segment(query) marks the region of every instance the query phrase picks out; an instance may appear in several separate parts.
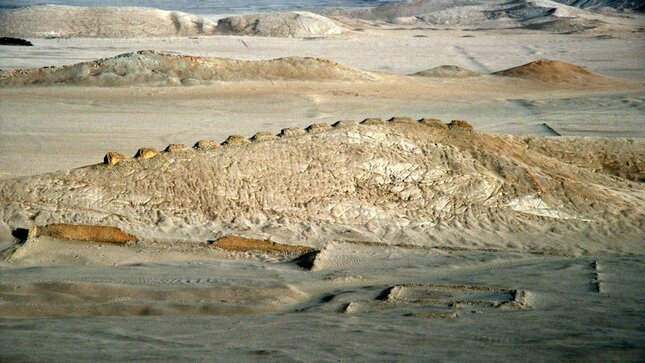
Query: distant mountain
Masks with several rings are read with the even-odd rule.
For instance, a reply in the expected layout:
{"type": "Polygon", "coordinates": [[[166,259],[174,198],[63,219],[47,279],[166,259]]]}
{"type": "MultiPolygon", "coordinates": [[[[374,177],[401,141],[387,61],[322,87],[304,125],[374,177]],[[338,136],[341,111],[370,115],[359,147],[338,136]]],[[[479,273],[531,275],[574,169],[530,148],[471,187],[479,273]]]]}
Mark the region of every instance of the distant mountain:
{"type": "Polygon", "coordinates": [[[566,5],[573,6],[585,9],[590,9],[602,7],[608,7],[618,9],[620,10],[627,9],[639,11],[645,11],[645,0],[553,0],[566,5]]]}

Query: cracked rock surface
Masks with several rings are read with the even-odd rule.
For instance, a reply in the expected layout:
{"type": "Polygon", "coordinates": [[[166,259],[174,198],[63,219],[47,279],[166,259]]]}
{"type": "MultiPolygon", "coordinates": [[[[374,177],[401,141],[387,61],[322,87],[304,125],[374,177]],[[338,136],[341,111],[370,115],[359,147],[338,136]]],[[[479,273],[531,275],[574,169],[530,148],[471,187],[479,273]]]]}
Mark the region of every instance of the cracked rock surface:
{"type": "Polygon", "coordinates": [[[143,238],[205,240],[218,231],[274,238],[282,242],[320,247],[333,240],[347,240],[455,248],[518,249],[562,254],[642,252],[640,240],[644,226],[645,195],[641,183],[645,148],[641,140],[568,138],[567,144],[556,138],[535,138],[515,136],[497,136],[471,131],[433,128],[420,123],[389,123],[382,125],[360,125],[301,135],[180,153],[165,152],[146,160],[129,159],[112,166],[101,164],[60,172],[0,181],[0,219],[12,228],[53,223],[80,223],[119,226],[143,238]],[[606,150],[605,155],[588,160],[583,156],[590,150],[606,150]],[[512,240],[533,235],[526,243],[518,244],[512,240]],[[577,241],[582,237],[588,242],[583,249],[577,241]],[[550,153],[542,153],[547,144],[550,153]]]}

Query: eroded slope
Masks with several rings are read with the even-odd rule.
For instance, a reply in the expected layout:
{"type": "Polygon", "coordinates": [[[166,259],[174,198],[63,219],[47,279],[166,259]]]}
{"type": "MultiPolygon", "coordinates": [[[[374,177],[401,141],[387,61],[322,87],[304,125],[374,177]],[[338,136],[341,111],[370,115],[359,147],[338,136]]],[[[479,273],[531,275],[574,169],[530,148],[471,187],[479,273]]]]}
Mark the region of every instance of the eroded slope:
{"type": "Polygon", "coordinates": [[[370,73],[353,69],[328,60],[308,57],[293,57],[256,61],[245,61],[226,58],[212,58],[162,53],[151,50],[144,50],[67,66],[17,70],[0,72],[0,86],[16,86],[35,85],[44,86],[61,84],[70,85],[99,86],[166,85],[196,85],[219,81],[264,80],[373,80],[378,78],[370,73]]]}
{"type": "Polygon", "coordinates": [[[146,37],[179,36],[191,36],[215,33],[217,24],[212,21],[196,15],[173,11],[166,11],[152,8],[134,7],[85,7],[50,5],[38,5],[0,13],[0,35],[43,38],[52,37],[88,37],[111,38],[146,37]]]}
{"type": "MultiPolygon", "coordinates": [[[[179,238],[203,241],[220,232],[234,232],[289,243],[321,247],[333,239],[454,248],[490,248],[538,251],[551,253],[622,252],[642,252],[645,198],[641,185],[582,164],[558,159],[527,146],[539,140],[542,148],[550,139],[487,135],[469,130],[466,123],[454,122],[450,128],[434,120],[417,121],[399,117],[388,124],[370,119],[362,125],[342,122],[332,129],[310,128],[308,133],[286,130],[278,137],[259,137],[250,142],[238,137],[229,138],[224,147],[161,153],[149,158],[125,159],[112,167],[102,164],[66,171],[0,182],[1,219],[12,228],[64,222],[116,225],[145,238],[179,238]]],[[[623,174],[637,180],[641,178],[644,145],[641,140],[595,139],[599,151],[620,147],[632,151],[614,157],[617,167],[627,165],[623,174]]],[[[577,154],[576,143],[569,145],[555,141],[560,153],[577,154]]]]}

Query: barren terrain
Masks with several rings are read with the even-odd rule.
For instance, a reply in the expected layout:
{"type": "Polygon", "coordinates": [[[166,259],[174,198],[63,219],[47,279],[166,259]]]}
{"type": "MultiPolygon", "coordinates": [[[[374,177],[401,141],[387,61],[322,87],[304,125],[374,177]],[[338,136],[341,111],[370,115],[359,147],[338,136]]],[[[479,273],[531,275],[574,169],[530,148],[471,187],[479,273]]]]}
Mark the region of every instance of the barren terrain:
{"type": "Polygon", "coordinates": [[[642,337],[645,235],[645,109],[642,14],[634,1],[553,2],[548,0],[474,1],[418,1],[366,9],[328,9],[314,13],[246,14],[234,17],[197,15],[138,8],[84,8],[39,6],[0,14],[0,36],[26,37],[34,46],[1,46],[0,66],[0,360],[5,361],[426,361],[641,361],[645,351],[642,337]]]}

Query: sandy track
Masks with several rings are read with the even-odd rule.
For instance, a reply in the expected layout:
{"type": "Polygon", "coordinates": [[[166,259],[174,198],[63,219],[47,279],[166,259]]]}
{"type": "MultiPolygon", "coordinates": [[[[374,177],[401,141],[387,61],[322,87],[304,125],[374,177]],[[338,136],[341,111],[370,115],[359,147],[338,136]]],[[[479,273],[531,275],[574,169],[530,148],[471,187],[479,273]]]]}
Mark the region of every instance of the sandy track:
{"type": "Polygon", "coordinates": [[[612,89],[561,89],[521,80],[484,77],[461,79],[435,79],[423,77],[409,77],[371,84],[290,82],[251,82],[229,83],[211,87],[96,89],[50,88],[0,89],[1,145],[8,151],[0,153],[1,177],[5,178],[72,168],[93,163],[108,150],[112,148],[133,156],[138,147],[146,145],[162,149],[171,143],[191,144],[206,137],[222,142],[232,132],[250,137],[257,131],[266,130],[275,133],[286,127],[301,127],[320,122],[330,123],[340,119],[362,119],[366,117],[390,117],[394,115],[408,115],[418,118],[430,116],[446,120],[458,118],[467,120],[480,130],[504,133],[552,135],[542,124],[547,124],[564,136],[644,136],[640,123],[645,102],[640,87],[622,86],[612,89]],[[250,99],[254,107],[247,106],[250,99]]]}

